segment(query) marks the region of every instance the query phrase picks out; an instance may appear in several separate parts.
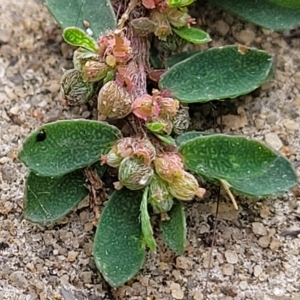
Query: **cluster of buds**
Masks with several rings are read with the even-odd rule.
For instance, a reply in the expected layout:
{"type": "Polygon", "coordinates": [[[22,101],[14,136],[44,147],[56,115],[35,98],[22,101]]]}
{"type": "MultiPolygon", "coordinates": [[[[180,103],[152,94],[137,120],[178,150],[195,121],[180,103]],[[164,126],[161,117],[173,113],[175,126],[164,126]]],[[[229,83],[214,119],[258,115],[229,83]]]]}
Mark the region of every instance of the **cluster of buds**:
{"type": "Polygon", "coordinates": [[[173,198],[185,201],[191,200],[196,196],[202,198],[206,190],[199,187],[198,182],[194,176],[186,171],[181,158],[178,153],[172,152],[157,154],[154,147],[148,138],[144,138],[127,137],[120,140],[115,144],[107,155],[101,157],[101,162],[107,164],[112,167],[119,167],[118,174],[119,181],[114,185],[118,190],[124,186],[132,190],[137,190],[142,189],[149,185],[149,196],[148,201],[153,207],[155,213],[164,213],[169,211],[173,204],[173,198]]]}
{"type": "Polygon", "coordinates": [[[94,49],[80,48],[74,51],[73,58],[74,69],[67,71],[63,76],[61,82],[61,89],[63,97],[67,100],[69,105],[80,105],[94,98],[101,87],[98,97],[98,106],[100,119],[108,118],[117,119],[123,118],[131,112],[133,99],[131,99],[130,93],[133,89],[132,78],[132,74],[135,74],[137,70],[133,69],[135,65],[132,61],[132,49],[130,45],[130,41],[126,38],[123,31],[117,30],[107,33],[99,38],[94,49]]]}
{"type": "Polygon", "coordinates": [[[172,26],[178,28],[188,26],[195,23],[195,19],[191,18],[186,7],[186,6],[190,4],[195,0],[186,0],[182,1],[172,0],[141,0],[144,7],[150,10],[150,14],[149,18],[144,18],[138,19],[131,24],[137,33],[143,35],[153,33],[161,40],[166,40],[167,37],[172,34],[172,26]]]}
{"type": "Polygon", "coordinates": [[[120,189],[123,185],[132,190],[136,190],[141,189],[145,187],[150,183],[152,178],[154,174],[152,163],[156,156],[156,151],[150,140],[145,138],[140,138],[128,137],[120,140],[115,144],[107,155],[101,157],[101,162],[113,167],[119,167],[119,174],[118,172],[119,181],[116,187],[120,189]]]}
{"type": "Polygon", "coordinates": [[[199,187],[198,182],[195,177],[184,169],[182,161],[179,155],[171,152],[158,155],[154,162],[155,170],[159,177],[167,183],[167,187],[168,191],[174,198],[185,201],[192,200],[196,196],[202,199],[205,193],[205,189],[199,187]]]}
{"type": "Polygon", "coordinates": [[[173,125],[172,120],[177,116],[179,109],[179,101],[171,97],[165,96],[157,90],[153,90],[152,96],[147,94],[135,99],[133,103],[133,109],[132,111],[135,116],[145,121],[148,129],[153,132],[165,135],[170,135],[173,129],[173,125]]]}

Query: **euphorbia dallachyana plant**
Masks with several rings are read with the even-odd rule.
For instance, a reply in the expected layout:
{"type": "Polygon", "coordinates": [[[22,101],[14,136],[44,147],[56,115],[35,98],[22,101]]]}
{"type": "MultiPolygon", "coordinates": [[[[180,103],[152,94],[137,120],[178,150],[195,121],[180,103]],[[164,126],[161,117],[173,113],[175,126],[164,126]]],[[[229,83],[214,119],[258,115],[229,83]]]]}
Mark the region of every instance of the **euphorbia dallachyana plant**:
{"type": "MultiPolygon", "coordinates": [[[[194,0],[118,0],[84,1],[82,5],[77,1],[46,0],[46,5],[59,24],[64,28],[63,37],[66,42],[77,47],[73,56],[74,67],[62,74],[61,85],[62,94],[68,105],[80,105],[89,101],[98,107],[98,120],[65,120],[44,125],[27,138],[18,156],[29,169],[24,200],[24,215],[31,222],[47,223],[56,221],[71,211],[89,192],[86,178],[93,185],[89,171],[99,182],[108,167],[118,169],[118,179],[99,218],[94,243],[93,255],[98,269],[111,286],[116,287],[122,285],[136,274],[143,265],[147,246],[152,251],[157,251],[150,218],[151,213],[160,215],[161,230],[166,244],[178,254],[182,254],[185,248],[186,228],[183,203],[205,195],[205,189],[199,185],[196,175],[221,186],[226,190],[236,207],[234,193],[255,197],[263,197],[287,191],[297,185],[297,177],[291,163],[280,154],[262,143],[245,137],[189,131],[188,104],[228,99],[249,93],[270,79],[273,72],[274,58],[264,51],[240,45],[232,45],[200,51],[184,51],[186,43],[200,44],[210,42],[208,34],[195,26],[196,22],[189,14],[188,7],[194,0]],[[131,125],[131,132],[122,132],[123,127],[118,125],[123,118],[131,125]],[[146,85],[151,81],[151,87],[146,85]]],[[[300,21],[294,14],[299,14],[300,6],[294,1],[229,1],[209,0],[214,4],[270,29],[281,30],[294,27],[300,21]],[[272,17],[276,10],[276,18],[272,17]]]]}

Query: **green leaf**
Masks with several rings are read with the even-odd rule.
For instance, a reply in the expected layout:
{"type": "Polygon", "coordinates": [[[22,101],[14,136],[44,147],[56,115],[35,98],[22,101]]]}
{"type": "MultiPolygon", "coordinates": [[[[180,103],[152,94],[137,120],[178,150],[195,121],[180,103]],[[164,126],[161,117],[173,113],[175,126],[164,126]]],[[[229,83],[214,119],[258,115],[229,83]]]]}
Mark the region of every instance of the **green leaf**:
{"type": "Polygon", "coordinates": [[[205,136],[214,134],[210,132],[192,131],[188,131],[190,132],[186,132],[178,136],[175,141],[176,141],[176,145],[179,146],[183,143],[200,136],[205,136]]]}
{"type": "Polygon", "coordinates": [[[174,200],[174,204],[172,208],[168,213],[170,219],[161,222],[161,225],[163,234],[163,238],[165,242],[175,253],[179,255],[183,253],[185,249],[186,235],[186,226],[185,215],[182,203],[178,200],[174,200]]]}
{"type": "Polygon", "coordinates": [[[151,131],[151,132],[158,133],[159,133],[164,129],[165,125],[161,123],[157,122],[152,122],[154,123],[147,123],[146,125],[147,129],[151,131]]]}
{"type": "Polygon", "coordinates": [[[271,195],[287,191],[292,188],[297,184],[297,176],[290,162],[284,157],[260,142],[242,137],[222,135],[218,134],[216,135],[204,136],[193,139],[184,143],[178,148],[183,158],[184,163],[187,169],[213,182],[223,180],[225,180],[233,190],[246,195],[258,197],[271,195]]]}
{"type": "Polygon", "coordinates": [[[196,0],[166,0],[166,1],[168,5],[169,6],[173,8],[181,8],[189,5],[193,3],[196,0]]]}
{"type": "Polygon", "coordinates": [[[125,188],[114,192],[104,209],[101,215],[95,236],[93,253],[96,264],[106,281],[113,287],[117,287],[122,285],[136,275],[143,264],[145,259],[145,249],[143,246],[143,235],[139,218],[140,214],[140,208],[142,197],[141,191],[132,191],[125,188]]]}
{"type": "Polygon", "coordinates": [[[85,120],[71,120],[67,121],[60,121],[44,125],[27,138],[19,155],[20,160],[30,169],[39,175],[48,176],[60,176],[94,163],[99,160],[101,154],[108,152],[110,148],[121,136],[119,130],[115,127],[104,122],[85,120]]]}
{"type": "Polygon", "coordinates": [[[82,170],[78,170],[60,177],[45,177],[39,176],[32,172],[31,171],[26,179],[24,205],[24,217],[31,222],[41,223],[45,224],[46,223],[53,222],[61,218],[71,211],[83,198],[88,195],[88,190],[86,186],[86,179],[82,170]]]}
{"type": "Polygon", "coordinates": [[[173,31],[179,36],[183,39],[191,43],[198,44],[202,44],[207,43],[211,41],[211,39],[208,33],[199,29],[191,27],[183,27],[179,28],[172,28],[173,31]]]}
{"type": "Polygon", "coordinates": [[[83,23],[84,20],[89,22],[89,28],[92,30],[94,38],[96,39],[102,35],[106,31],[115,29],[117,25],[116,17],[112,8],[111,1],[107,0],[96,1],[76,0],[66,0],[62,1],[58,0],[46,0],[46,5],[48,9],[58,23],[62,28],[65,28],[74,26],[79,27],[84,30],[87,30],[83,23]]]}
{"type": "Polygon", "coordinates": [[[172,93],[173,97],[184,103],[201,102],[207,102],[213,100],[218,100],[228,98],[234,98],[240,95],[246,94],[252,91],[267,81],[273,74],[273,57],[264,51],[237,46],[225,46],[227,47],[214,48],[201,52],[173,66],[162,75],[159,84],[161,90],[167,90],[172,93]]]}
{"type": "Polygon", "coordinates": [[[175,141],[171,136],[163,135],[156,133],[154,133],[155,136],[163,142],[168,145],[174,146],[176,145],[175,141]]]}
{"type": "Polygon", "coordinates": [[[272,1],[262,0],[209,0],[210,3],[215,5],[246,20],[266,28],[277,31],[281,31],[294,28],[300,24],[300,12],[299,1],[289,0],[287,4],[282,6],[278,4],[284,4],[287,0],[276,0],[272,1]],[[292,2],[296,3],[293,5],[290,3],[292,2]]]}
{"type": "Polygon", "coordinates": [[[287,7],[295,9],[299,9],[300,7],[300,1],[298,0],[268,0],[268,2],[276,3],[277,4],[281,6],[287,7]]]}
{"type": "Polygon", "coordinates": [[[98,174],[99,178],[101,178],[104,174],[107,169],[107,165],[106,164],[102,165],[100,161],[98,162],[97,162],[90,166],[90,168],[98,174]]]}
{"type": "Polygon", "coordinates": [[[169,68],[182,61],[200,52],[198,51],[200,50],[190,50],[188,51],[180,52],[180,53],[170,56],[166,59],[166,63],[165,63],[167,68],[169,68]]]}
{"type": "Polygon", "coordinates": [[[140,209],[141,213],[140,217],[141,219],[142,233],[143,231],[144,240],[145,244],[149,247],[152,252],[156,252],[156,243],[153,235],[153,231],[152,226],[150,221],[150,217],[148,211],[148,193],[149,187],[145,187],[143,195],[143,200],[142,200],[140,209]]]}
{"type": "Polygon", "coordinates": [[[97,44],[94,39],[86,34],[86,32],[76,27],[67,27],[69,28],[65,28],[62,35],[65,41],[69,44],[74,46],[81,47],[93,52],[98,52],[99,48],[97,44]]]}

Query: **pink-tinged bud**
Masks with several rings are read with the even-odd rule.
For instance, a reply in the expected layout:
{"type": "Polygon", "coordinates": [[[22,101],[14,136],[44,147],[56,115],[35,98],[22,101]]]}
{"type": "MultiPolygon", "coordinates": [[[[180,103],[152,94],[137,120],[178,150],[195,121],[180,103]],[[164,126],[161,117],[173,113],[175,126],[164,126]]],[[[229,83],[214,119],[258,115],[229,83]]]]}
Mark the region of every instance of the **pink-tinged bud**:
{"type": "Polygon", "coordinates": [[[159,115],[159,107],[156,101],[154,101],[153,97],[147,94],[135,99],[133,103],[133,114],[139,118],[143,120],[147,121],[147,119],[159,115]]]}
{"type": "Polygon", "coordinates": [[[143,139],[138,139],[135,144],[134,149],[134,156],[141,159],[146,165],[150,165],[155,158],[156,156],[156,152],[155,148],[152,144],[149,139],[145,138],[143,139]]]}
{"type": "Polygon", "coordinates": [[[166,118],[158,117],[154,117],[156,118],[151,118],[151,120],[146,123],[146,128],[155,133],[157,133],[165,135],[170,135],[172,132],[173,126],[172,121],[166,118]]]}
{"type": "Polygon", "coordinates": [[[149,196],[148,201],[152,206],[155,213],[163,213],[167,212],[172,208],[173,202],[173,196],[169,193],[167,183],[160,178],[157,174],[154,174],[153,178],[149,186],[149,196]]]}
{"type": "Polygon", "coordinates": [[[106,63],[94,61],[89,60],[89,61],[86,62],[82,69],[83,75],[83,80],[87,82],[97,82],[105,78],[109,70],[111,70],[111,69],[106,63]]]}
{"type": "Polygon", "coordinates": [[[125,37],[123,32],[122,31],[116,32],[117,31],[113,32],[110,32],[107,34],[101,37],[98,41],[98,45],[100,50],[100,54],[102,57],[113,56],[114,60],[110,57],[109,59],[106,59],[106,62],[109,66],[114,67],[114,65],[112,65],[114,61],[120,63],[125,63],[131,59],[132,51],[132,49],[130,45],[130,41],[125,37]]]}
{"type": "Polygon", "coordinates": [[[202,199],[205,193],[205,189],[201,188],[199,188],[198,182],[195,177],[191,174],[183,170],[182,171],[182,176],[176,177],[173,181],[168,183],[168,189],[171,195],[175,197],[176,199],[186,201],[192,200],[195,196],[197,196],[202,199]]]}
{"type": "Polygon", "coordinates": [[[143,163],[140,159],[132,157],[126,157],[121,163],[119,167],[119,173],[118,177],[121,184],[131,190],[138,190],[143,188],[147,186],[151,181],[154,173],[152,167],[147,165],[143,163]]]}
{"type": "Polygon", "coordinates": [[[115,34],[115,44],[112,50],[112,53],[115,58],[117,62],[121,63],[125,63],[129,61],[131,58],[132,53],[132,49],[130,46],[130,40],[129,40],[124,36],[123,32],[119,32],[121,33],[115,34]]]}
{"type": "Polygon", "coordinates": [[[158,115],[163,116],[173,117],[177,114],[179,107],[179,101],[175,99],[162,97],[158,95],[156,99],[157,102],[160,109],[160,114],[158,115]]]}
{"type": "Polygon", "coordinates": [[[155,0],[142,0],[142,3],[145,8],[150,9],[154,9],[156,7],[155,0]]]}
{"type": "Polygon", "coordinates": [[[137,139],[131,137],[127,137],[119,140],[111,149],[107,155],[103,155],[101,156],[101,160],[102,164],[107,164],[112,167],[118,167],[124,158],[133,156],[134,153],[134,149],[138,148],[137,147],[137,139]]]}
{"type": "Polygon", "coordinates": [[[183,133],[187,131],[189,127],[190,123],[189,108],[188,106],[184,106],[182,105],[179,109],[177,114],[176,115],[173,119],[173,132],[178,135],[183,133]]]}
{"type": "Polygon", "coordinates": [[[184,167],[182,161],[180,157],[177,153],[167,152],[169,153],[159,154],[154,161],[155,170],[160,177],[164,180],[168,182],[172,182],[175,178],[180,177],[182,176],[182,172],[184,167]]]}
{"type": "Polygon", "coordinates": [[[115,81],[109,81],[102,87],[98,95],[98,110],[100,114],[100,119],[104,119],[107,117],[113,119],[120,119],[125,117],[132,112],[132,102],[133,100],[131,95],[127,91],[124,87],[119,86],[115,81]]]}
{"type": "Polygon", "coordinates": [[[68,105],[74,106],[86,103],[87,101],[91,100],[94,95],[95,91],[94,87],[94,83],[84,82],[82,78],[83,74],[80,70],[72,69],[67,71],[63,75],[61,79],[61,90],[62,96],[68,103],[68,105]]]}
{"type": "Polygon", "coordinates": [[[162,40],[166,40],[166,37],[171,34],[172,34],[172,30],[170,24],[167,19],[166,16],[157,10],[152,10],[150,16],[150,20],[151,20],[156,23],[156,28],[154,33],[158,38],[162,40]]]}

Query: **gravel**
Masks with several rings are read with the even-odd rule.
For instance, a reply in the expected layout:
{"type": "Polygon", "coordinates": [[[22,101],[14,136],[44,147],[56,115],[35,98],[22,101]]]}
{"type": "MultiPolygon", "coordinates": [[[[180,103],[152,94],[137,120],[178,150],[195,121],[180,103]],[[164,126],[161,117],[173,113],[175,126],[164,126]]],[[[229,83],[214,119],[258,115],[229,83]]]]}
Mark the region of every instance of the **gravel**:
{"type": "MultiPolygon", "coordinates": [[[[216,202],[216,189],[208,184],[209,192],[204,200],[186,204],[188,234],[185,254],[178,257],[165,246],[157,229],[158,253],[149,253],[144,267],[136,277],[125,285],[115,290],[108,286],[97,271],[92,256],[93,228],[93,214],[86,201],[79,208],[59,222],[47,227],[28,222],[22,218],[22,202],[24,190],[24,180],[27,170],[16,157],[27,135],[42,124],[60,119],[85,118],[95,116],[95,111],[90,112],[87,106],[72,108],[65,107],[59,94],[59,82],[62,70],[71,68],[72,48],[62,42],[61,33],[42,4],[31,0],[8,1],[2,0],[0,6],[1,23],[0,28],[0,300],[5,299],[31,300],[40,299],[72,300],[77,299],[103,299],[162,300],[177,299],[204,300],[216,202]]],[[[300,234],[292,234],[294,228],[300,228],[300,209],[297,197],[291,192],[279,196],[256,200],[237,197],[239,211],[235,211],[225,195],[221,195],[215,242],[211,259],[211,268],[207,286],[207,299],[224,299],[300,300],[300,234]]],[[[209,47],[237,43],[242,43],[269,51],[276,56],[276,72],[275,79],[249,95],[222,103],[224,133],[240,134],[268,143],[297,165],[300,160],[300,138],[299,134],[300,114],[300,51],[300,39],[287,37],[255,26],[215,9],[201,7],[197,23],[213,37],[209,47]]],[[[212,128],[212,120],[220,120],[218,109],[214,110],[210,104],[191,108],[193,128],[202,130],[212,128]]]]}

